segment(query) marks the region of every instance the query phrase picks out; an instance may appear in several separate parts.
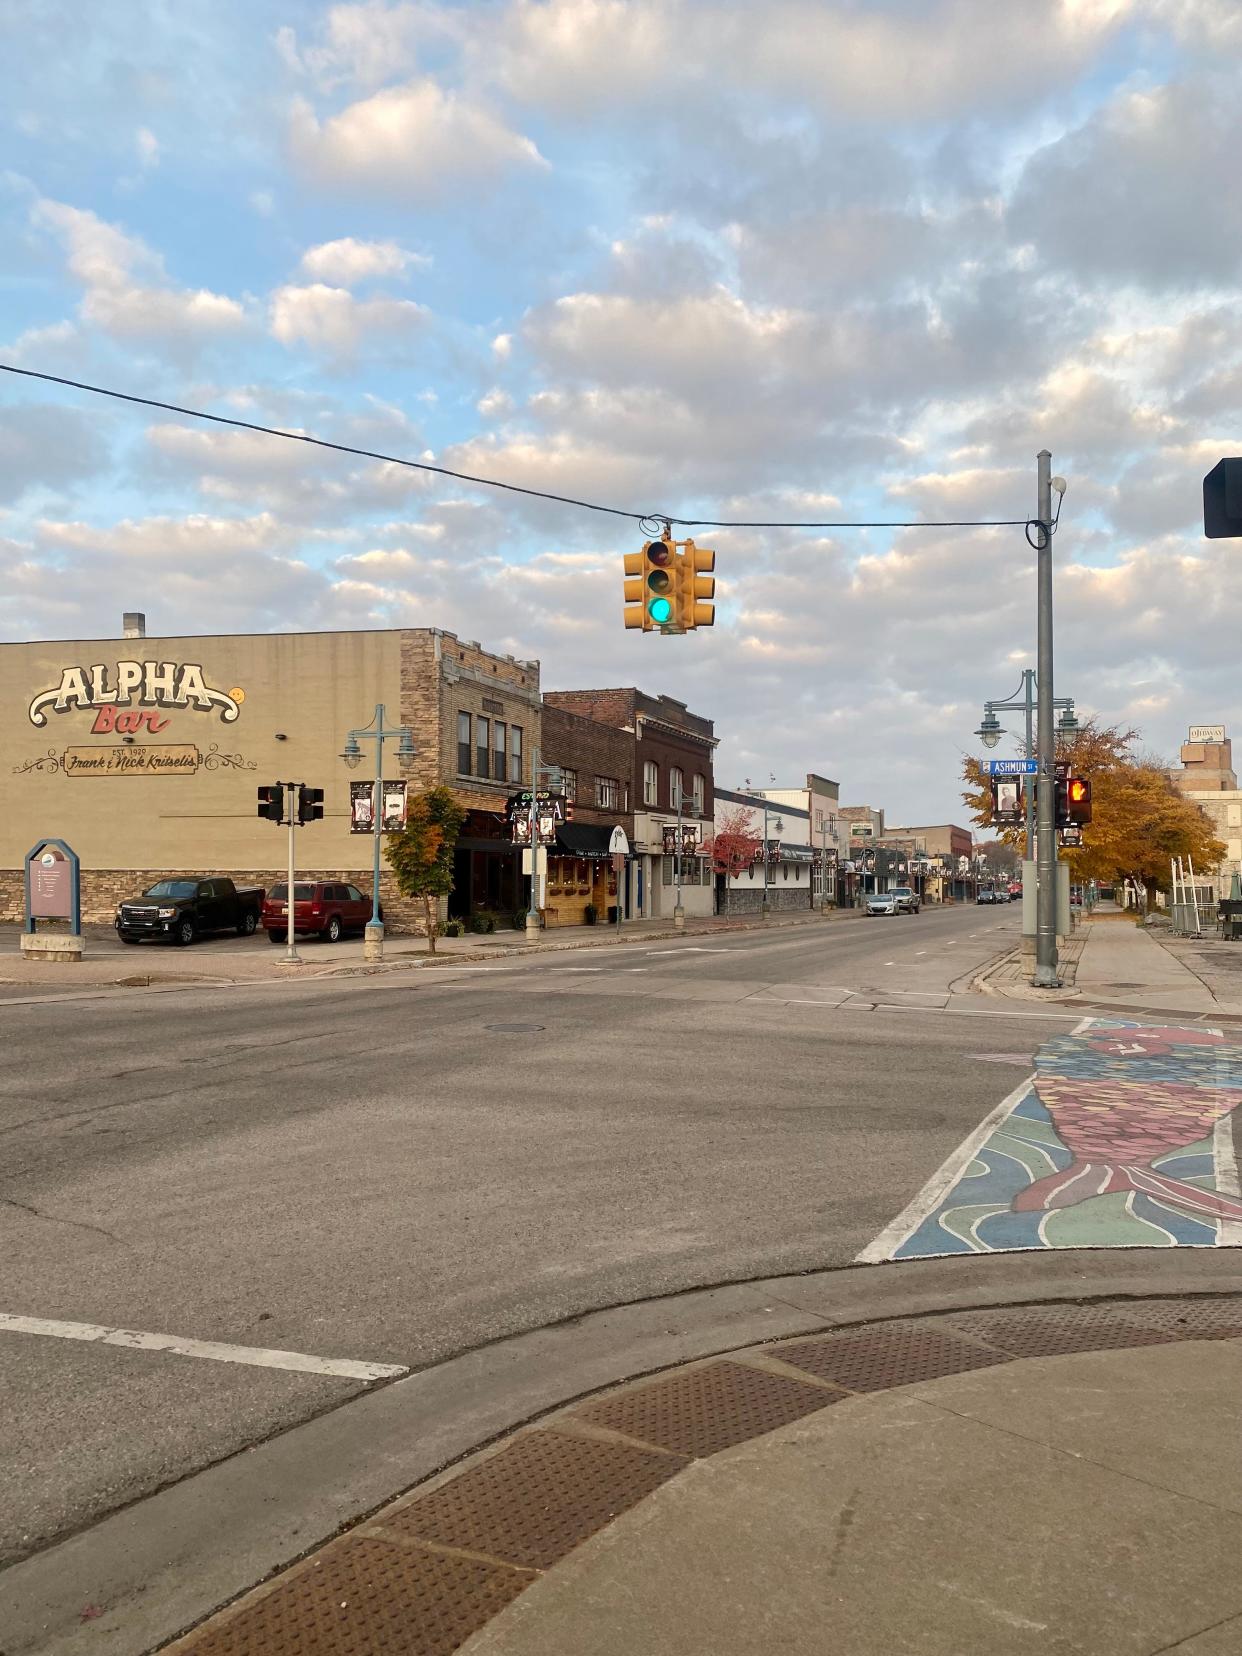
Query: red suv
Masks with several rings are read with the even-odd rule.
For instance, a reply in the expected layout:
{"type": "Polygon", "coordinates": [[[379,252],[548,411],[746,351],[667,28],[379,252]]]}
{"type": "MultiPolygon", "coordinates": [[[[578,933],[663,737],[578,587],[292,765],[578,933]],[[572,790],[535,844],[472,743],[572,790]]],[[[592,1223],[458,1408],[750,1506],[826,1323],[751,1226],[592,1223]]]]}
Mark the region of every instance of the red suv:
{"type": "MultiPolygon", "coordinates": [[[[355,886],[337,882],[295,882],[294,887],[294,934],[318,933],[325,941],[336,942],[348,931],[362,931],[371,918],[372,900],[355,886]]],[[[277,944],[287,939],[287,881],[272,886],[267,892],[262,907],[262,924],[271,942],[277,944]]]]}

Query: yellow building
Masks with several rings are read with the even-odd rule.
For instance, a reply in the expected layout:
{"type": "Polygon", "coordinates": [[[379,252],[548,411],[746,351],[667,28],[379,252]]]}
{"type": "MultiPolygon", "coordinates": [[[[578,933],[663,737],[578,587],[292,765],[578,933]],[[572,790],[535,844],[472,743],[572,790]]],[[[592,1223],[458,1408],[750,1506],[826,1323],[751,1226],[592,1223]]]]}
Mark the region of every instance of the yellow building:
{"type": "MultiPolygon", "coordinates": [[[[347,879],[371,892],[372,840],[353,829],[350,785],[373,777],[374,746],[364,743],[361,768],[352,772],[340,757],[349,729],[366,726],[381,703],[389,722],[411,728],[417,757],[399,764],[395,741],[385,745],[385,780],[404,781],[412,792],[446,782],[470,812],[457,853],[457,913],[483,907],[521,908],[520,869],[503,820],[509,794],[527,785],[540,734],[539,663],[493,654],[437,629],[321,633],[146,637],[143,617],[134,615],[120,638],[0,645],[0,774],[5,786],[0,818],[0,919],[21,920],[23,858],[41,838],[63,838],[81,858],[84,920],[110,921],[116,902],[166,873],[228,874],[239,882],[269,886],[286,875],[287,834],[256,814],[259,785],[291,780],[324,789],[324,819],[298,831],[298,873],[307,878],[347,879]]],[[[414,907],[401,903],[385,867],[380,896],[396,928],[415,920],[414,907]]]]}

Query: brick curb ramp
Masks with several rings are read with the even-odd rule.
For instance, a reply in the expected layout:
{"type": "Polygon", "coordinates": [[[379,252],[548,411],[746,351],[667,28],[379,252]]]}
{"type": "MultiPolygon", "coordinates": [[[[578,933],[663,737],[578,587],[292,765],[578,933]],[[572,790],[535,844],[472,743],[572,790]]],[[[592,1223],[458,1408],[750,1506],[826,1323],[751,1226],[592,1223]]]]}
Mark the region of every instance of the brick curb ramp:
{"type": "Polygon", "coordinates": [[[419,1487],[163,1649],[187,1656],[447,1656],[570,1552],[691,1464],[854,1397],[1025,1359],[1204,1340],[1242,1339],[1242,1295],[1030,1306],[889,1320],[737,1351],[610,1390],[546,1417],[419,1487]]]}

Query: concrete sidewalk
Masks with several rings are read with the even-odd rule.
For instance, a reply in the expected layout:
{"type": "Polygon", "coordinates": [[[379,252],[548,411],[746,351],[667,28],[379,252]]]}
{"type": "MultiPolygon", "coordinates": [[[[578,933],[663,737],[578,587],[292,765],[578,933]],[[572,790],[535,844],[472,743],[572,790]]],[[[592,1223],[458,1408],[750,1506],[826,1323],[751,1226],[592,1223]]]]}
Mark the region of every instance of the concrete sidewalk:
{"type": "Polygon", "coordinates": [[[636,1656],[749,1656],[776,1649],[839,1656],[995,1656],[995,1652],[1095,1656],[1232,1656],[1242,1645],[1242,1452],[1242,1293],[1198,1298],[1014,1307],[881,1322],[740,1350],[607,1392],[552,1415],[425,1484],[166,1648],[191,1656],[636,1656]]]}
{"type": "Polygon", "coordinates": [[[1242,947],[1209,939],[1195,943],[1171,938],[1165,930],[1140,926],[1130,916],[1119,912],[1086,919],[1061,949],[1064,985],[1059,991],[1034,988],[1016,950],[976,978],[974,986],[983,992],[1024,1000],[1082,1001],[1119,1010],[1175,1012],[1194,1016],[1225,1015],[1242,1016],[1242,947]]]}

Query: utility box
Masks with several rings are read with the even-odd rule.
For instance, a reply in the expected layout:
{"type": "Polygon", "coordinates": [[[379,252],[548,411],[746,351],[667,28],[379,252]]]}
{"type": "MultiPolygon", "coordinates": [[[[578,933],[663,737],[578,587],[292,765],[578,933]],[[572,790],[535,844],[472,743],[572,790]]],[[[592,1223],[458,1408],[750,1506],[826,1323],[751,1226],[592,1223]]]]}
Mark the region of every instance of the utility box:
{"type": "MultiPolygon", "coordinates": [[[[1022,930],[1024,938],[1035,938],[1037,931],[1037,863],[1033,860],[1024,860],[1022,867],[1022,930]]],[[[1072,912],[1070,900],[1070,870],[1068,864],[1058,861],[1056,868],[1057,901],[1056,906],[1056,931],[1058,942],[1062,942],[1070,935],[1072,927],[1072,912]]]]}

